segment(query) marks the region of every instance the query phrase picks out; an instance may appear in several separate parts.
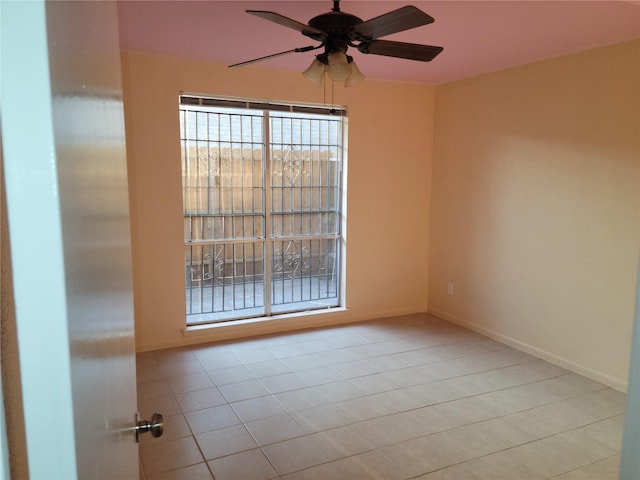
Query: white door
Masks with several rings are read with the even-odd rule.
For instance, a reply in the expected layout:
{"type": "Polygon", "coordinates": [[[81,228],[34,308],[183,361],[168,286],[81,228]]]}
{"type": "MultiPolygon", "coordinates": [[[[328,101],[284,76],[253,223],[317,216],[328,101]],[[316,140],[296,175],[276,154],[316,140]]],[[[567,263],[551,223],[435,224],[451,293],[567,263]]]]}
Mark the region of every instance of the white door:
{"type": "Polygon", "coordinates": [[[138,478],[137,446],[133,429],[136,407],[134,341],[127,183],[116,4],[112,2],[42,2],[1,1],[1,105],[2,139],[21,376],[29,472],[32,479],[138,478]]]}

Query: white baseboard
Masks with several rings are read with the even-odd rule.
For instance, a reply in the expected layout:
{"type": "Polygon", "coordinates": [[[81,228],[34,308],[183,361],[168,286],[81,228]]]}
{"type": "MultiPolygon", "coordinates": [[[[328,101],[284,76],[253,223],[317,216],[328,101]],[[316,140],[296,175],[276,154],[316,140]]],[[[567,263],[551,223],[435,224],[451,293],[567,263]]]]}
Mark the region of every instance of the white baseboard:
{"type": "Polygon", "coordinates": [[[435,316],[459,325],[486,336],[516,349],[532,355],[606,385],[619,391],[626,393],[628,388],[628,382],[608,375],[575,362],[566,358],[547,351],[508,336],[501,334],[500,332],[488,329],[458,317],[436,307],[430,306],[428,311],[435,316]]]}

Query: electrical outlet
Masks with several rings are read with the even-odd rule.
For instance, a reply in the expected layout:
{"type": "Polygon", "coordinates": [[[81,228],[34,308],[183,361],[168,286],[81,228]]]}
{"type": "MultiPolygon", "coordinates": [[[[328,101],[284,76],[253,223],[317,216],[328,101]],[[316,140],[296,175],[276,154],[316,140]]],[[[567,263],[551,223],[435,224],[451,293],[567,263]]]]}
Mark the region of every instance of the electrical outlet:
{"type": "Polygon", "coordinates": [[[454,284],[450,282],[447,286],[447,293],[449,296],[453,296],[454,294],[454,284]]]}

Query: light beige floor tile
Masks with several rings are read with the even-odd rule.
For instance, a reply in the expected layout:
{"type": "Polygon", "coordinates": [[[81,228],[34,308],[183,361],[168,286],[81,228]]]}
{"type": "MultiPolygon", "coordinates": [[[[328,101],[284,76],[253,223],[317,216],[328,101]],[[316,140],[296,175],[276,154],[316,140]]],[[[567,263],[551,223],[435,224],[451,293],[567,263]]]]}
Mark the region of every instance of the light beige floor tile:
{"type": "Polygon", "coordinates": [[[380,450],[375,450],[356,455],[349,458],[367,473],[362,477],[353,477],[361,480],[404,480],[405,478],[401,470],[394,460],[387,456],[380,450]]]}
{"type": "Polygon", "coordinates": [[[204,369],[208,371],[211,370],[216,370],[234,367],[243,365],[240,359],[235,356],[231,350],[226,350],[222,352],[213,352],[198,357],[198,360],[204,369]]]}
{"type": "Polygon", "coordinates": [[[571,373],[569,371],[561,367],[552,364],[543,360],[534,360],[534,361],[508,367],[505,367],[502,371],[522,381],[522,383],[529,383],[571,373]]]}
{"type": "Polygon", "coordinates": [[[245,425],[260,447],[261,446],[279,442],[301,436],[306,435],[307,432],[294,420],[292,416],[288,414],[284,414],[250,422],[245,425]]]}
{"type": "Polygon", "coordinates": [[[330,460],[328,456],[310,436],[305,436],[262,447],[264,452],[279,474],[283,475],[324,463],[330,460]]]}
{"type": "Polygon", "coordinates": [[[375,373],[370,375],[362,376],[350,379],[350,382],[367,395],[392,390],[400,387],[390,377],[380,373],[375,373]]]}
{"type": "Polygon", "coordinates": [[[545,480],[546,477],[540,473],[511,459],[508,452],[501,452],[455,465],[418,477],[414,480],[545,480]]]}
{"type": "Polygon", "coordinates": [[[587,394],[598,390],[605,389],[604,385],[577,374],[575,373],[570,373],[535,383],[547,391],[552,393],[561,399],[566,399],[587,394]]]}
{"type": "Polygon", "coordinates": [[[327,364],[326,360],[322,359],[315,354],[311,353],[304,353],[304,354],[296,356],[284,358],[280,358],[283,362],[291,371],[298,372],[306,370],[314,369],[326,366],[327,364]]]}
{"type": "Polygon", "coordinates": [[[354,332],[350,332],[346,330],[342,334],[330,338],[330,343],[333,348],[340,349],[348,349],[346,348],[371,343],[358,334],[354,332]]]}
{"type": "Polygon", "coordinates": [[[321,405],[327,404],[328,400],[324,395],[312,388],[309,387],[296,390],[278,393],[273,396],[281,403],[284,408],[290,412],[306,409],[321,405]]]}
{"type": "Polygon", "coordinates": [[[513,376],[508,374],[502,369],[498,369],[474,374],[457,377],[443,381],[444,384],[456,387],[466,392],[471,395],[476,395],[502,389],[513,387],[526,382],[520,380],[513,376]]]}
{"type": "Polygon", "coordinates": [[[457,377],[481,372],[491,370],[492,367],[484,365],[487,361],[483,360],[492,353],[486,353],[473,356],[465,356],[449,360],[422,365],[417,366],[416,369],[427,377],[436,380],[444,380],[457,377]]]}
{"type": "Polygon", "coordinates": [[[209,408],[186,414],[185,417],[191,430],[195,434],[223,428],[241,423],[239,419],[233,410],[229,405],[220,405],[220,406],[209,408]]]}
{"type": "Polygon", "coordinates": [[[339,409],[351,422],[358,422],[387,415],[393,413],[392,408],[375,396],[365,396],[336,403],[339,409]]]}
{"type": "Polygon", "coordinates": [[[620,457],[617,455],[577,469],[562,475],[553,478],[555,480],[618,480],[620,472],[620,457]]]}
{"type": "Polygon", "coordinates": [[[221,405],[228,403],[217,387],[212,387],[206,389],[183,393],[176,395],[176,399],[179,404],[182,411],[186,413],[221,405]]]}
{"type": "Polygon", "coordinates": [[[206,460],[210,460],[224,456],[256,448],[257,444],[244,425],[237,425],[229,427],[195,435],[195,437],[200,449],[206,460]]]}
{"type": "Polygon", "coordinates": [[[431,377],[420,371],[420,367],[405,367],[395,370],[382,372],[382,375],[389,378],[400,387],[406,387],[430,383],[438,380],[432,377],[431,377]]]}
{"type": "Polygon", "coordinates": [[[482,456],[519,445],[525,444],[535,440],[535,437],[510,424],[501,418],[497,418],[476,423],[441,432],[432,436],[435,441],[453,445],[457,443],[464,446],[471,456],[468,458],[473,458],[482,456]]]}
{"type": "Polygon", "coordinates": [[[358,356],[359,358],[366,359],[404,352],[417,349],[414,345],[406,341],[394,339],[385,339],[384,341],[351,347],[349,350],[358,356]]]}
{"type": "Polygon", "coordinates": [[[502,390],[481,395],[479,397],[501,406],[503,414],[512,413],[543,405],[557,402],[563,400],[563,397],[557,394],[543,382],[536,382],[528,384],[522,385],[502,390]]]}
{"type": "Polygon", "coordinates": [[[308,387],[308,385],[301,376],[292,372],[291,373],[287,373],[261,378],[260,381],[271,394],[275,394],[299,389],[308,387]]]}
{"type": "Polygon", "coordinates": [[[469,397],[432,406],[436,411],[449,419],[459,425],[464,425],[489,419],[498,416],[498,412],[494,405],[482,398],[478,397],[469,397]]]}
{"type": "Polygon", "coordinates": [[[336,404],[329,404],[290,413],[292,416],[301,427],[308,433],[313,433],[345,425],[352,423],[342,412],[336,404]]]}
{"type": "Polygon", "coordinates": [[[549,478],[565,473],[615,455],[615,451],[596,441],[576,431],[571,431],[554,436],[545,438],[511,449],[508,453],[513,460],[549,478]]]}
{"type": "Polygon", "coordinates": [[[355,354],[346,349],[340,350],[333,350],[325,350],[315,351],[316,355],[328,365],[333,365],[359,359],[355,354]]]}
{"type": "Polygon", "coordinates": [[[144,469],[145,475],[150,476],[161,473],[182,468],[191,465],[204,462],[204,460],[196,444],[195,440],[191,437],[187,437],[165,442],[152,444],[140,447],[140,456],[144,469]]]}
{"type": "Polygon", "coordinates": [[[284,409],[274,397],[270,396],[265,396],[232,403],[231,406],[239,418],[245,423],[286,413],[284,409]]]}
{"type": "Polygon", "coordinates": [[[452,441],[446,438],[438,438],[434,435],[401,442],[381,449],[384,454],[394,460],[399,469],[401,474],[408,478],[419,476],[460,463],[474,456],[464,445],[457,441],[452,441]]]}
{"type": "Polygon", "coordinates": [[[218,387],[220,391],[224,396],[228,402],[233,402],[255,398],[267,395],[270,393],[264,385],[258,379],[253,379],[244,381],[222,385],[218,387]]]}
{"type": "Polygon", "coordinates": [[[274,355],[270,349],[266,348],[259,348],[255,349],[247,348],[240,348],[238,349],[234,349],[234,353],[238,359],[240,359],[245,365],[250,364],[254,364],[261,363],[267,361],[272,361],[277,359],[276,355],[274,355]]]}
{"type": "Polygon", "coordinates": [[[172,348],[160,350],[153,352],[158,364],[163,365],[174,363],[182,363],[194,361],[197,358],[194,351],[188,347],[181,347],[177,348],[172,348]]]}
{"type": "Polygon", "coordinates": [[[140,447],[141,473],[151,480],[180,478],[209,479],[212,471],[216,479],[359,480],[455,479],[492,480],[541,480],[557,476],[563,480],[616,478],[626,396],[586,378],[424,313],[343,326],[138,354],[138,406],[144,418],[159,410],[165,415],[165,435],[157,439],[142,437],[140,447]],[[175,444],[175,453],[165,446],[175,444]]]}
{"type": "Polygon", "coordinates": [[[240,365],[226,368],[222,368],[208,371],[209,376],[218,386],[250,380],[255,378],[246,366],[240,365]]]}
{"type": "Polygon", "coordinates": [[[141,384],[165,379],[164,373],[158,365],[153,366],[137,366],[136,371],[136,380],[137,384],[141,384]]]}
{"type": "Polygon", "coordinates": [[[498,362],[494,368],[498,368],[535,361],[539,359],[534,356],[507,346],[506,348],[491,353],[488,356],[498,362]]]}
{"type": "MultiPolygon", "coordinates": [[[[495,471],[490,472],[492,476],[488,477],[484,476],[484,472],[478,471],[475,464],[471,461],[455,465],[420,476],[415,478],[415,480],[481,480],[486,479],[495,480],[499,480],[495,471]]],[[[503,478],[502,480],[507,480],[507,478],[503,478]]]]}
{"type": "Polygon", "coordinates": [[[282,476],[282,480],[334,480],[338,479],[361,480],[371,480],[373,479],[365,469],[351,458],[341,458],[341,459],[322,464],[282,476]]]}
{"type": "Polygon", "coordinates": [[[387,413],[390,414],[398,413],[424,407],[424,402],[423,402],[404,388],[392,390],[369,395],[369,398],[374,401],[378,402],[387,408],[387,413]]]}
{"type": "Polygon", "coordinates": [[[582,395],[571,398],[567,400],[579,408],[595,415],[602,419],[617,415],[624,413],[626,406],[626,395],[611,388],[605,388],[582,395]]]}
{"type": "Polygon", "coordinates": [[[223,457],[209,461],[208,463],[214,475],[215,480],[270,480],[278,477],[278,475],[269,461],[260,449],[255,449],[223,457]]]}
{"type": "Polygon", "coordinates": [[[517,446],[516,448],[499,452],[473,460],[469,462],[469,470],[475,473],[479,479],[486,480],[542,480],[548,478],[540,472],[526,464],[514,453],[519,451],[517,446]]]}
{"type": "Polygon", "coordinates": [[[410,366],[395,354],[390,354],[382,356],[370,357],[365,359],[365,362],[374,368],[376,372],[380,372],[381,373],[395,371],[400,369],[404,369],[410,366]]]}
{"type": "Polygon", "coordinates": [[[452,344],[455,349],[460,351],[467,355],[481,354],[504,349],[505,345],[489,339],[479,338],[481,339],[468,339],[459,341],[452,344]]]}
{"type": "Polygon", "coordinates": [[[275,357],[284,361],[289,367],[289,363],[284,360],[291,358],[298,358],[305,355],[309,353],[305,344],[307,342],[302,342],[298,343],[289,343],[270,347],[270,351],[274,354],[275,357]]]}
{"type": "Polygon", "coordinates": [[[345,377],[338,373],[330,364],[325,366],[304,370],[304,379],[307,384],[311,386],[318,386],[326,384],[345,380],[345,377]]]}
{"type": "Polygon", "coordinates": [[[147,480],[214,480],[206,463],[200,463],[191,466],[147,477],[147,480]]]}
{"type": "Polygon", "coordinates": [[[587,425],[598,420],[597,416],[581,410],[567,401],[560,401],[538,407],[503,417],[506,421],[538,438],[546,437],[587,425]]]}
{"type": "Polygon", "coordinates": [[[168,381],[172,391],[177,394],[214,387],[214,383],[208,374],[203,372],[201,373],[176,377],[169,378],[168,381]]]}
{"type": "Polygon", "coordinates": [[[147,400],[152,399],[159,396],[173,394],[168,382],[164,379],[141,383],[137,384],[137,397],[139,401],[147,400]]]}
{"type": "Polygon", "coordinates": [[[349,425],[309,435],[324,452],[330,460],[334,460],[350,456],[372,450],[374,446],[370,439],[360,434],[362,432],[354,425],[349,425]]]}
{"type": "Polygon", "coordinates": [[[229,358],[234,359],[235,357],[232,346],[224,343],[205,343],[191,346],[193,350],[195,357],[199,360],[211,359],[212,360],[218,359],[222,361],[229,358]]]}
{"type": "Polygon", "coordinates": [[[577,429],[577,431],[603,444],[617,452],[621,452],[623,434],[624,432],[624,414],[621,414],[577,429]]]}
{"type": "Polygon", "coordinates": [[[256,378],[258,378],[285,373],[289,373],[291,371],[289,367],[284,363],[280,360],[272,360],[268,361],[264,361],[259,363],[255,363],[247,365],[247,367],[256,378]]]}
{"type": "Polygon", "coordinates": [[[503,368],[523,363],[534,360],[534,358],[523,353],[524,357],[518,355],[515,350],[506,347],[503,349],[459,358],[449,361],[448,366],[452,373],[456,373],[454,376],[478,373],[495,369],[503,368]]]}
{"type": "Polygon", "coordinates": [[[444,380],[408,387],[406,389],[409,393],[421,401],[424,406],[438,404],[470,396],[470,394],[464,389],[448,383],[444,380]]]}
{"type": "Polygon", "coordinates": [[[416,437],[429,435],[454,428],[458,426],[456,422],[451,420],[430,406],[396,414],[394,415],[401,423],[406,424],[414,431],[416,437]]]}
{"type": "Polygon", "coordinates": [[[393,463],[389,458],[378,452],[368,452],[350,457],[337,460],[286,475],[281,478],[284,480],[404,480],[404,477],[399,475],[397,469],[393,463]]]}
{"type": "Polygon", "coordinates": [[[401,416],[404,414],[394,414],[372,419],[354,424],[353,428],[375,448],[379,448],[419,437],[420,436],[417,432],[412,423],[410,418],[401,416]]]}
{"type": "Polygon", "coordinates": [[[373,367],[363,360],[356,360],[340,363],[333,365],[333,369],[334,369],[345,378],[349,379],[350,378],[359,377],[367,375],[371,375],[377,373],[373,367]]]}
{"type": "Polygon", "coordinates": [[[335,382],[327,383],[313,387],[316,392],[323,397],[328,399],[330,403],[335,403],[346,400],[364,396],[365,394],[357,387],[347,380],[341,380],[335,382]]]}
{"type": "Polygon", "coordinates": [[[162,364],[158,367],[163,374],[166,378],[189,375],[194,374],[200,373],[204,373],[204,369],[198,361],[194,359],[195,360],[177,362],[162,364]]]}
{"type": "Polygon", "coordinates": [[[150,418],[153,413],[158,412],[168,416],[182,413],[179,405],[172,393],[167,393],[142,399],[138,401],[138,411],[142,418],[150,418]]]}
{"type": "Polygon", "coordinates": [[[405,352],[397,355],[398,357],[412,366],[438,362],[463,356],[463,354],[451,347],[447,346],[437,346],[435,347],[427,348],[405,352]]]}
{"type": "Polygon", "coordinates": [[[155,357],[155,352],[141,352],[136,354],[136,367],[140,369],[141,368],[150,368],[157,367],[158,363],[155,357]]]}

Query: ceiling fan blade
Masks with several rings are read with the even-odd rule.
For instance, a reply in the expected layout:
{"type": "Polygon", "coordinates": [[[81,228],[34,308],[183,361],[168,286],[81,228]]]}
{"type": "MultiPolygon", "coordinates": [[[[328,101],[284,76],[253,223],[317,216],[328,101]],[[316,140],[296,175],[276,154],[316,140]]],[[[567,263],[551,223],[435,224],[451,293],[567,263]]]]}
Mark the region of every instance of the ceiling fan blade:
{"type": "Polygon", "coordinates": [[[365,41],[375,39],[395,33],[407,30],[434,22],[432,17],[415,7],[410,5],[392,11],[359,24],[354,27],[352,31],[356,40],[365,41]]]}
{"type": "Polygon", "coordinates": [[[313,50],[321,47],[322,45],[318,46],[310,46],[297,48],[277,53],[268,55],[250,60],[234,64],[227,67],[229,68],[233,68],[242,66],[254,63],[268,59],[296,52],[305,52],[313,50]]]}
{"type": "Polygon", "coordinates": [[[443,47],[391,41],[379,40],[374,40],[369,42],[363,43],[357,47],[360,52],[364,54],[373,54],[414,60],[423,61],[430,61],[438,55],[443,49],[443,47]]]}
{"type": "Polygon", "coordinates": [[[247,10],[245,12],[278,24],[295,30],[300,32],[304,35],[319,41],[323,40],[327,37],[326,33],[322,31],[274,12],[269,11],[247,10]]]}

